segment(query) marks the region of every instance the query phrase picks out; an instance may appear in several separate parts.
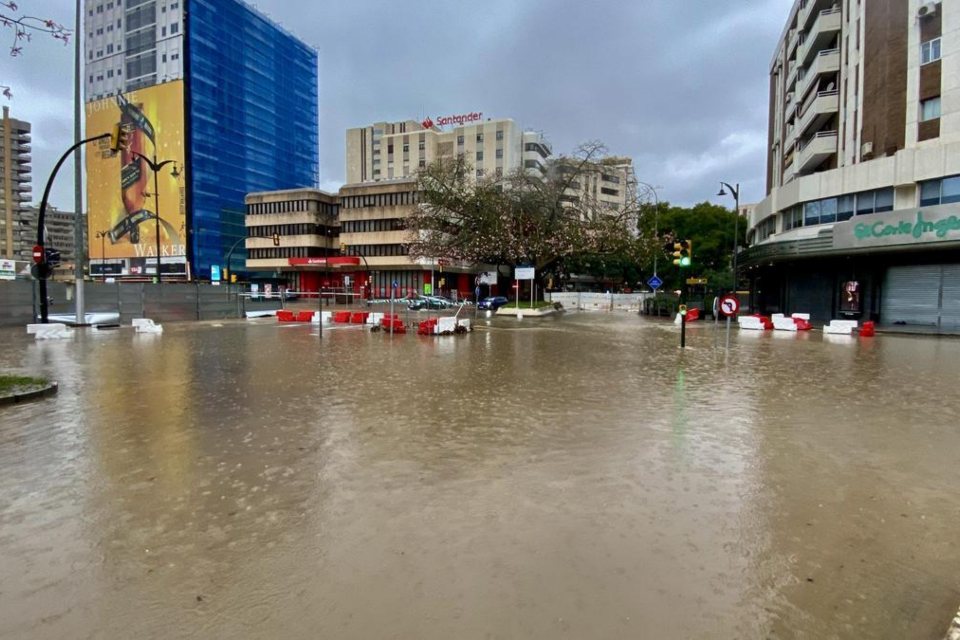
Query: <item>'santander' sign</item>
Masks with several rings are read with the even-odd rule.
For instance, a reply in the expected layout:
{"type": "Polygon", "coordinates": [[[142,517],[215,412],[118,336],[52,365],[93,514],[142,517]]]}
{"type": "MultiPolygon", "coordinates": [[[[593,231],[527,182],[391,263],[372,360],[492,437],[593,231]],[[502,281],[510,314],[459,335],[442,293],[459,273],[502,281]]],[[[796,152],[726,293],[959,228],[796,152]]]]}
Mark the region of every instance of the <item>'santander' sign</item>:
{"type": "Polygon", "coordinates": [[[960,241],[960,212],[954,204],[918,209],[902,210],[862,216],[857,216],[834,227],[834,249],[851,249],[900,245],[912,245],[943,242],[960,241]]]}
{"type": "Polygon", "coordinates": [[[481,121],[483,116],[482,112],[471,112],[464,114],[454,115],[439,117],[434,121],[428,117],[422,122],[423,126],[428,129],[435,126],[460,125],[481,121]]]}

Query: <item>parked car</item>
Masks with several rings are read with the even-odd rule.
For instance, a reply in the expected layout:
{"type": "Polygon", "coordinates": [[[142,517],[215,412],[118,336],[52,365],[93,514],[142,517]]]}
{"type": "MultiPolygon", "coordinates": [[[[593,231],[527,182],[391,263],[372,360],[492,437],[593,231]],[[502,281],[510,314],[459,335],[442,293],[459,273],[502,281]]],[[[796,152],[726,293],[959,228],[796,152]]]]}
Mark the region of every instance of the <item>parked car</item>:
{"type": "Polygon", "coordinates": [[[485,310],[496,310],[508,302],[507,298],[503,296],[491,296],[493,297],[488,297],[479,302],[478,309],[485,310]]]}
{"type": "Polygon", "coordinates": [[[408,300],[408,309],[413,310],[431,309],[435,310],[444,309],[448,306],[446,302],[439,298],[428,296],[419,296],[419,297],[408,300]]]}

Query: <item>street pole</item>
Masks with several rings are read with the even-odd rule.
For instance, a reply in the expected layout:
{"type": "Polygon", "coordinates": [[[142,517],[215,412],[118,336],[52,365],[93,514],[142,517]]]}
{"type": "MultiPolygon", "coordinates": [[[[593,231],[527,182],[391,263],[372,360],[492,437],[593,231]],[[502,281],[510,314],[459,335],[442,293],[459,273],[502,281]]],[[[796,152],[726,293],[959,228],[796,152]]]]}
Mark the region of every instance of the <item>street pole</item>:
{"type": "MultiPolygon", "coordinates": [[[[168,164],[176,162],[173,160],[165,160],[161,162],[157,162],[155,150],[152,160],[143,155],[135,151],[132,153],[142,160],[153,171],[154,177],[155,220],[156,238],[156,259],[157,283],[161,284],[162,279],[161,270],[161,254],[160,215],[159,198],[158,175],[161,169],[168,164]]],[[[179,176],[174,166],[174,177],[179,176]]]]}
{"type": "Polygon", "coordinates": [[[738,182],[735,187],[721,181],[721,189],[717,195],[722,196],[726,195],[724,188],[729,189],[735,200],[735,209],[734,228],[733,247],[732,266],[733,276],[733,292],[735,296],[738,288],[737,270],[738,268],[738,236],[739,208],[740,186],[738,182]]]}
{"type": "MultiPolygon", "coordinates": [[[[86,250],[85,244],[82,212],[83,208],[82,185],[82,152],[79,146],[75,150],[74,165],[75,203],[74,237],[75,245],[75,286],[76,290],[75,307],[75,324],[79,326],[85,324],[85,309],[84,270],[86,250]]],[[[75,51],[74,78],[74,143],[79,145],[81,141],[81,58],[81,19],[82,13],[81,0],[76,0],[75,17],[74,47],[75,51]]]]}
{"type": "MultiPolygon", "coordinates": [[[[37,244],[41,249],[40,269],[46,271],[48,267],[44,243],[45,221],[45,215],[50,192],[54,181],[59,171],[66,160],[71,154],[85,144],[112,137],[110,133],[106,133],[76,142],[60,157],[48,179],[41,202],[37,222],[37,244]]],[[[44,277],[39,279],[39,289],[41,312],[41,323],[48,323],[49,301],[47,291],[47,273],[41,273],[44,277]]],[[[76,322],[80,318],[75,318],[76,322]]]]}

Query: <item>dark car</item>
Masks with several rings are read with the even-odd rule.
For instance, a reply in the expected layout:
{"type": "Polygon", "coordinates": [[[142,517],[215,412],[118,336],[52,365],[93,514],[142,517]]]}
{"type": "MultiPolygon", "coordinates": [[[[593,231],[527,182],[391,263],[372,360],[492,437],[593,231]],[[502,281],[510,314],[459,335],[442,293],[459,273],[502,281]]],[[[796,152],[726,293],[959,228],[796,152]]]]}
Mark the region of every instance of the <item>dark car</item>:
{"type": "Polygon", "coordinates": [[[437,310],[447,308],[448,305],[440,299],[435,297],[420,296],[420,297],[409,299],[407,305],[410,310],[432,309],[437,310]]]}
{"type": "Polygon", "coordinates": [[[478,309],[485,310],[496,310],[508,302],[507,298],[503,296],[494,296],[483,299],[478,305],[478,309]]]}

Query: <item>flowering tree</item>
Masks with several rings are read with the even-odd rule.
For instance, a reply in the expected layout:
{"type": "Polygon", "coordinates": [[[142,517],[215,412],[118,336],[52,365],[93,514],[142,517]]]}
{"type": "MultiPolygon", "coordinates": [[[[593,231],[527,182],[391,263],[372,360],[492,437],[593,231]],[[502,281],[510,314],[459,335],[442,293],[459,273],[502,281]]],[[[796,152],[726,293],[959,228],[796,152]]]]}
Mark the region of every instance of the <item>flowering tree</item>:
{"type": "MultiPolygon", "coordinates": [[[[22,54],[24,45],[32,40],[33,35],[38,34],[63,41],[65,45],[69,43],[71,32],[65,26],[50,19],[41,18],[20,13],[20,9],[16,2],[5,0],[0,0],[0,25],[11,30],[12,41],[9,52],[12,57],[17,57],[22,54]]],[[[3,95],[9,99],[12,95],[10,87],[0,84],[3,95]]]]}
{"type": "Polygon", "coordinates": [[[545,177],[521,168],[508,175],[475,177],[474,169],[461,157],[440,159],[419,173],[420,205],[406,222],[412,238],[408,250],[413,258],[444,258],[448,260],[511,266],[524,265],[534,266],[539,277],[564,276],[565,264],[578,256],[618,254],[642,260],[650,245],[637,234],[639,207],[635,197],[627,197],[624,205],[615,209],[591,196],[579,187],[588,174],[598,171],[605,157],[605,147],[596,142],[583,145],[571,156],[550,161],[545,177]]]}

